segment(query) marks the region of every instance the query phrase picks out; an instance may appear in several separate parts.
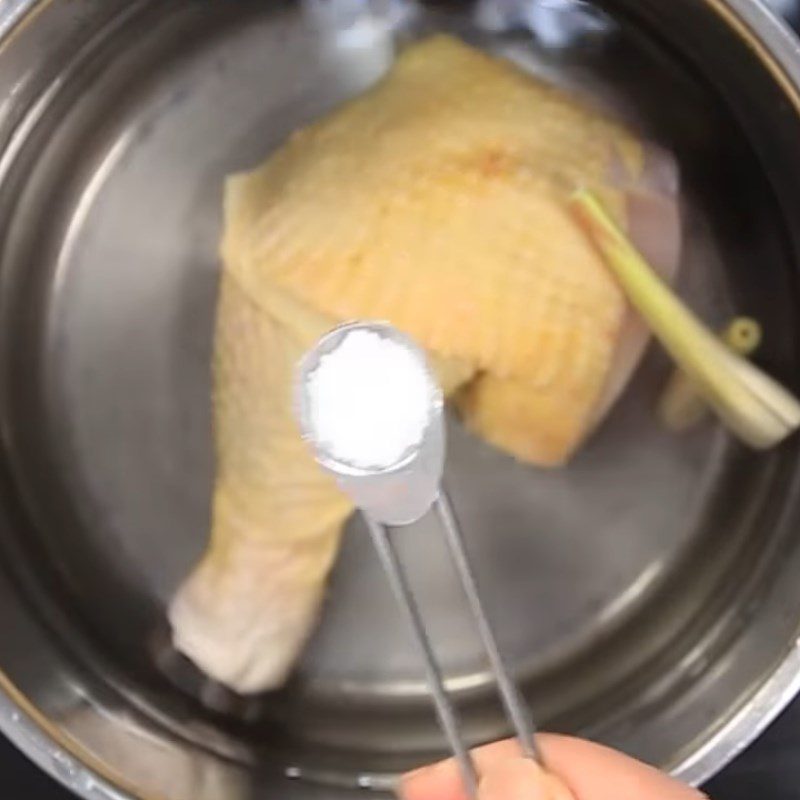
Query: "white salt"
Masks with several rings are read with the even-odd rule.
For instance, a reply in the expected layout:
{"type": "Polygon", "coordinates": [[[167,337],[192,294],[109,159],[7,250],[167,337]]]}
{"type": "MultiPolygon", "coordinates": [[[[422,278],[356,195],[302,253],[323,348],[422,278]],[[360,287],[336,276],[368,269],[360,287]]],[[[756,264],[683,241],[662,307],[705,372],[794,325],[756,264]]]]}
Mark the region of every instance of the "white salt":
{"type": "Polygon", "coordinates": [[[425,365],[416,351],[400,342],[370,330],[356,329],[345,333],[333,350],[321,356],[316,367],[309,375],[305,390],[308,404],[309,421],[319,447],[335,461],[360,469],[380,469],[397,465],[421,443],[430,420],[431,406],[436,391],[425,365]]]}

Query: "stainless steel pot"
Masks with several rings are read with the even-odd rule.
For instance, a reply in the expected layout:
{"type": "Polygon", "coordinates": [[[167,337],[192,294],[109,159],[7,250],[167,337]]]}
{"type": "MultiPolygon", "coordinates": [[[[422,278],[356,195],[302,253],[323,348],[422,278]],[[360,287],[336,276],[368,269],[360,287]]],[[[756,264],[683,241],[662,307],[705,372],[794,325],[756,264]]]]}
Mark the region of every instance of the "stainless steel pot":
{"type": "MultiPolygon", "coordinates": [[[[221,180],[226,173],[258,162],[291,130],[357,90],[370,76],[307,23],[298,4],[244,0],[234,3],[187,0],[6,0],[0,11],[0,666],[0,728],[40,765],[84,797],[177,800],[348,798],[359,785],[387,789],[395,772],[439,755],[442,748],[417,663],[363,532],[353,525],[336,572],[322,625],[292,685],[278,695],[245,701],[205,685],[186,665],[159,659],[164,604],[203,546],[212,473],[208,372],[216,284],[221,180]]],[[[455,429],[450,479],[501,640],[539,723],[602,739],[697,783],[712,774],[758,734],[800,687],[800,558],[797,441],[770,455],[751,455],[712,428],[685,439],[668,436],[652,422],[652,403],[669,365],[654,349],[614,416],[568,471],[544,475],[509,463],[455,429]]],[[[749,0],[604,0],[611,21],[572,45],[550,51],[523,32],[476,34],[463,2],[425,2],[415,30],[447,28],[513,54],[553,79],[597,93],[678,154],[683,167],[688,231],[682,290],[709,319],[721,320],[735,308],[754,314],[766,324],[765,364],[784,381],[798,383],[800,313],[800,48],[774,17],[749,0]]],[[[446,567],[432,537],[409,542],[408,553],[473,741],[501,736],[503,725],[464,616],[452,604],[446,567]]]]}

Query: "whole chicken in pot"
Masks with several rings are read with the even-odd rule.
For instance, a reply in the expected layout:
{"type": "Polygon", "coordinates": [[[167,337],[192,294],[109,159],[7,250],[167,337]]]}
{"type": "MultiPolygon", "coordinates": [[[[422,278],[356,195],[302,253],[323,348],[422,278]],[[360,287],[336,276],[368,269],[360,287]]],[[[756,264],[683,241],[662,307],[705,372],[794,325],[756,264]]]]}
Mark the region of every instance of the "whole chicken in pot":
{"type": "Polygon", "coordinates": [[[244,694],[275,688],[284,682],[314,626],[326,582],[351,506],[316,464],[300,437],[291,409],[292,376],[297,361],[319,336],[344,319],[387,319],[426,348],[448,397],[470,430],[521,461],[548,468],[564,465],[600,422],[626,384],[644,349],[648,335],[564,205],[576,186],[591,186],[663,275],[673,276],[681,250],[676,168],[671,159],[612,120],[512,66],[446,36],[435,36],[406,49],[386,78],[372,90],[294,136],[256,171],[229,178],[225,199],[224,268],[217,320],[214,391],[217,469],[210,544],[204,559],[177,593],[170,610],[174,645],[211,677],[244,694]]]}

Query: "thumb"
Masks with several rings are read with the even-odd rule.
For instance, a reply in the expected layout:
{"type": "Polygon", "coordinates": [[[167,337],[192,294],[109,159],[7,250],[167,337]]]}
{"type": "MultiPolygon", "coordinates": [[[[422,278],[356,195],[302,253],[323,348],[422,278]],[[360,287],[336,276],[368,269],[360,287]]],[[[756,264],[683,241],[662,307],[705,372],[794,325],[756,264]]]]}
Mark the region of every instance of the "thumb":
{"type": "Polygon", "coordinates": [[[479,787],[479,800],[575,800],[560,780],[547,774],[532,760],[523,758],[514,758],[499,762],[482,777],[479,787]]]}

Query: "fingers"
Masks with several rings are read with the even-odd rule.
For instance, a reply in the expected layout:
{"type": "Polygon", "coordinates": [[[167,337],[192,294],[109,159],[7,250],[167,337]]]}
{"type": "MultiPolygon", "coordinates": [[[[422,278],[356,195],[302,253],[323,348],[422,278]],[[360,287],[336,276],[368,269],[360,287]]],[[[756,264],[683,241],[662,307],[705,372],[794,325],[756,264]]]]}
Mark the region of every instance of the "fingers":
{"type": "Polygon", "coordinates": [[[560,780],[548,775],[531,760],[520,757],[514,757],[506,761],[501,762],[488,771],[480,783],[479,792],[479,800],[574,800],[573,796],[560,780]]]}
{"type": "MultiPolygon", "coordinates": [[[[412,773],[403,778],[400,795],[403,800],[469,800],[463,788],[460,771],[453,760],[447,760],[412,773]]],[[[502,780],[508,764],[523,760],[521,750],[514,739],[496,743],[474,750],[472,754],[478,772],[483,778],[481,788],[483,792],[495,790],[496,780],[502,780]],[[503,772],[503,776],[494,779],[497,771],[503,772]]],[[[543,778],[541,771],[536,765],[528,762],[535,769],[534,788],[542,795],[541,782],[543,778]]],[[[528,787],[529,800],[540,800],[528,787]]],[[[518,780],[521,774],[515,770],[510,779],[518,780]]]]}
{"type": "MultiPolygon", "coordinates": [[[[469,800],[463,790],[461,776],[457,766],[453,760],[447,760],[411,773],[402,779],[400,793],[402,800],[469,800]]],[[[479,774],[485,775],[498,765],[520,756],[521,751],[514,741],[503,741],[475,750],[472,754],[479,774]]]]}
{"type": "Polygon", "coordinates": [[[547,743],[543,745],[548,767],[557,775],[561,776],[578,800],[673,800],[703,800],[703,796],[695,790],[673,779],[656,769],[611,749],[582,740],[566,737],[547,737],[547,743]]]}
{"type": "MultiPolygon", "coordinates": [[[[511,800],[517,796],[508,793],[528,778],[527,800],[702,800],[702,795],[650,767],[602,746],[568,737],[542,735],[538,738],[550,775],[545,776],[533,765],[524,762],[517,744],[512,741],[497,743],[475,751],[476,764],[481,776],[481,800],[511,800]]],[[[411,774],[404,779],[401,789],[402,800],[467,800],[455,762],[448,761],[411,774]]]]}

